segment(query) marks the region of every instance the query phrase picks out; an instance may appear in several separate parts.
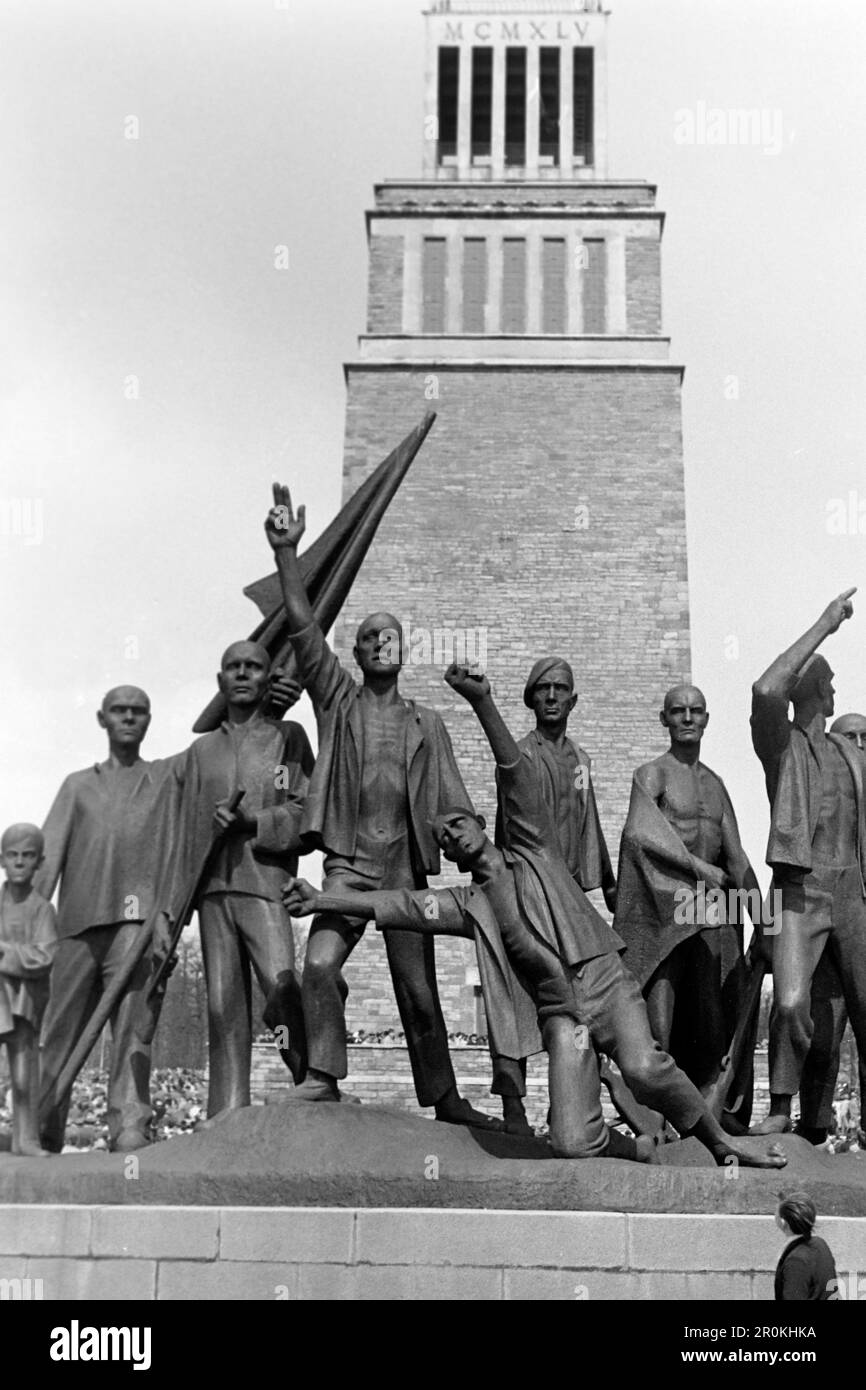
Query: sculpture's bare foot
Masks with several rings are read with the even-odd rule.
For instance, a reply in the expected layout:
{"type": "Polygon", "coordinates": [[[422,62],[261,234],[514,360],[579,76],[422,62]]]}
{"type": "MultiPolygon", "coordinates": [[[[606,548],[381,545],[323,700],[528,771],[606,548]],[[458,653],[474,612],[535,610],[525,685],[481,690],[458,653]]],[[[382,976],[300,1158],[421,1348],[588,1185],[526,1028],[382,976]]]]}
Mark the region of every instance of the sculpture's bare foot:
{"type": "Polygon", "coordinates": [[[502,1132],[504,1128],[503,1121],[487,1115],[472,1108],[468,1101],[464,1098],[458,1097],[455,1102],[450,1102],[446,1105],[439,1105],[436,1109],[436,1120],[445,1123],[461,1126],[466,1126],[498,1132],[502,1132]]]}
{"type": "Polygon", "coordinates": [[[649,1164],[659,1164],[658,1150],[661,1136],[639,1135],[634,1140],[636,1151],[636,1161],[649,1164]]]}
{"type": "Polygon", "coordinates": [[[779,1145],[771,1145],[765,1153],[754,1153],[744,1146],[733,1142],[715,1145],[711,1148],[718,1166],[728,1165],[731,1159],[735,1159],[739,1166],[761,1168],[781,1168],[787,1165],[787,1158],[779,1145]]]}
{"type": "Polygon", "coordinates": [[[206,1131],[211,1129],[237,1111],[241,1107],[235,1106],[230,1106],[224,1108],[212,1116],[198,1122],[194,1128],[196,1132],[206,1131]]]}
{"type": "Polygon", "coordinates": [[[359,1097],[347,1093],[337,1088],[337,1098],[340,1103],[346,1104],[359,1105],[362,1103],[359,1097]]]}
{"type": "Polygon", "coordinates": [[[339,1091],[336,1081],[309,1076],[289,1093],[289,1099],[293,1101],[314,1102],[328,1102],[335,1103],[347,1098],[339,1091]]]}
{"type": "Polygon", "coordinates": [[[35,1157],[39,1158],[52,1156],[50,1151],[42,1147],[38,1140],[34,1139],[32,1140],[21,1140],[11,1145],[11,1153],[16,1156],[35,1157]]]}
{"type": "Polygon", "coordinates": [[[749,1134],[754,1136],[776,1135],[792,1132],[792,1123],[790,1117],[783,1114],[770,1114],[761,1122],[750,1129],[749,1134]]]}

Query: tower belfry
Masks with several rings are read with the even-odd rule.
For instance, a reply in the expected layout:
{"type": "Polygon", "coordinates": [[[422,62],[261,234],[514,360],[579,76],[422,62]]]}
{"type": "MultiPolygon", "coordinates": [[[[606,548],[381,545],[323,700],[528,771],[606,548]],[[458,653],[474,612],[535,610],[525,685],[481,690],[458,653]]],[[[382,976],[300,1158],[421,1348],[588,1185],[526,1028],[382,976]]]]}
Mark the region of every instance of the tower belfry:
{"type": "Polygon", "coordinates": [[[615,181],[607,177],[607,40],[609,17],[594,0],[561,0],[555,5],[513,4],[508,0],[451,0],[428,11],[422,179],[387,181],[376,188],[376,207],[368,214],[370,269],[367,334],[360,341],[363,361],[547,360],[658,360],[667,356],[669,342],[661,336],[660,249],[664,215],[655,207],[655,188],[641,180],[615,181]]]}
{"type": "Polygon", "coordinates": [[[599,3],[571,4],[492,3],[488,0],[466,0],[453,4],[439,0],[427,13],[426,107],[424,177],[468,179],[604,177],[606,173],[607,16],[599,3]]]}
{"type": "MultiPolygon", "coordinates": [[[[665,689],[690,675],[690,651],[681,411],[683,368],[672,361],[661,318],[661,244],[664,222],[652,183],[609,177],[607,153],[608,16],[599,0],[434,0],[427,13],[422,176],[381,182],[367,218],[369,265],[367,326],[348,365],[343,498],[350,497],[392,445],[432,408],[439,416],[363,564],[334,640],[349,662],[355,626],[366,613],[384,609],[400,617],[408,634],[403,691],[442,713],[471,795],[492,825],[495,802],[493,767],[473,718],[442,682],[442,668],[463,655],[483,661],[512,728],[521,736],[533,722],[521,700],[524,679],[537,657],[556,653],[572,662],[580,690],[572,734],[593,757],[593,777],[609,848],[616,854],[635,767],[663,749],[656,712],[665,689]]],[[[370,1016],[397,1017],[371,942],[353,969],[363,977],[348,999],[350,1026],[370,1028],[370,1016]]],[[[446,1014],[454,1028],[472,1031],[461,943],[437,944],[446,1014]]]]}

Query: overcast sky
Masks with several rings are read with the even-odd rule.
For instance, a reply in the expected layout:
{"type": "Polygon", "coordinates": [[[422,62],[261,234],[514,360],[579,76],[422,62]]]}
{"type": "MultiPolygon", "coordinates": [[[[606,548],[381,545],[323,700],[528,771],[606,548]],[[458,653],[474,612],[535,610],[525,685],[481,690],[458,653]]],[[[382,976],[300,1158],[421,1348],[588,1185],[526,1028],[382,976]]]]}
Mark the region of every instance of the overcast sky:
{"type": "MultiPolygon", "coordinates": [[[[62,776],[105,755],[94,712],[106,687],[126,680],[146,687],[154,701],[150,756],[179,750],[212,690],[219,651],[257,621],[241,587],[270,568],[261,526],[274,476],[284,477],[307,503],[311,539],[339,508],[344,400],[343,366],[365,325],[365,217],[375,180],[421,172],[424,29],[419,0],[178,0],[0,3],[0,162],[3,166],[0,469],[4,707],[0,730],[0,822],[43,818],[62,776]],[[277,245],[289,247],[289,269],[274,268],[277,245]]],[[[865,370],[866,364],[863,56],[866,51],[866,9],[861,0],[613,0],[610,67],[611,176],[655,181],[668,218],[664,244],[664,317],[676,360],[685,362],[685,444],[694,677],[707,693],[712,715],[704,755],[728,783],[755,866],[763,864],[768,819],[760,768],[748,742],[750,681],[846,586],[866,582],[865,370]],[[679,143],[685,110],[699,119],[703,107],[764,111],[767,139],[743,148],[679,143]],[[828,506],[855,493],[853,534],[828,532],[828,506]]],[[[826,648],[837,671],[838,710],[866,709],[866,588],[859,614],[826,648]]]]}

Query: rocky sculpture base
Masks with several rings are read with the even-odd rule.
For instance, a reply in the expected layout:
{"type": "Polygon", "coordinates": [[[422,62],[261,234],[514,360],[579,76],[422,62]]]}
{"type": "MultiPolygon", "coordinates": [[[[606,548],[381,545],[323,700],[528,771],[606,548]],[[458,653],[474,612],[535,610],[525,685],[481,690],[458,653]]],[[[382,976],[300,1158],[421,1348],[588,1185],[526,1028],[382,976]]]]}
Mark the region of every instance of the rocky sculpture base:
{"type": "MultiPolygon", "coordinates": [[[[209,1130],[163,1142],[135,1154],[75,1153],[47,1159],[23,1159],[0,1153],[0,1204],[248,1206],[483,1208],[500,1210],[772,1214],[780,1188],[802,1187],[810,1192],[821,1215],[866,1216],[866,1155],[830,1155],[791,1135],[779,1140],[788,1157],[787,1169],[763,1171],[732,1166],[720,1169],[696,1139],[665,1145],[656,1166],[611,1159],[570,1161],[554,1159],[545,1140],[515,1138],[446,1125],[385,1107],[288,1102],[237,1111],[209,1130]]],[[[757,1152],[766,1149],[767,1139],[746,1140],[757,1152]]]]}

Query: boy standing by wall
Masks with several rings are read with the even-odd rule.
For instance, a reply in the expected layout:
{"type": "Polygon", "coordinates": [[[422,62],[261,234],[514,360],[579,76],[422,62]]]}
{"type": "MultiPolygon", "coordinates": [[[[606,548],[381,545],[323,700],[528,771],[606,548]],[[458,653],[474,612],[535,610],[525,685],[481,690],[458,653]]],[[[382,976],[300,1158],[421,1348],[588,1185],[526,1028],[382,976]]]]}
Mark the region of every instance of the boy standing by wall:
{"type": "Polygon", "coordinates": [[[33,878],[44,857],[43,833],[34,825],[23,823],[8,827],[0,841],[0,860],[7,879],[0,889],[0,1042],[7,1045],[13,1097],[13,1124],[12,1153],[25,1156],[49,1156],[41,1146],[38,1132],[38,1034],[49,995],[49,976],[57,939],[54,908],[33,888],[33,878]]]}

